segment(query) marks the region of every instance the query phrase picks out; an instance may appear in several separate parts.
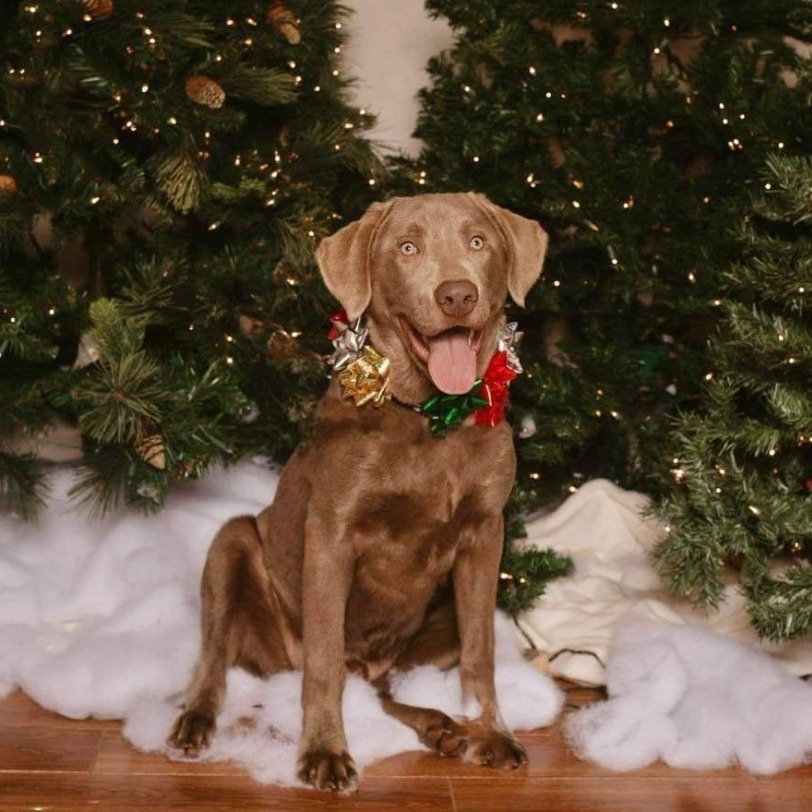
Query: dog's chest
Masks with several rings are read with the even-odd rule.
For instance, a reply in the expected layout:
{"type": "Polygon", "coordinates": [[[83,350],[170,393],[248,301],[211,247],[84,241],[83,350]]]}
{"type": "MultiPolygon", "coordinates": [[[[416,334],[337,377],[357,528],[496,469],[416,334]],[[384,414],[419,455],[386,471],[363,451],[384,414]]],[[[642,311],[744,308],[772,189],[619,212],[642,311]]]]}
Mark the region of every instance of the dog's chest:
{"type": "Polygon", "coordinates": [[[426,573],[441,574],[449,568],[459,544],[463,542],[467,531],[476,524],[483,514],[483,507],[477,489],[456,475],[425,470],[419,477],[413,468],[406,477],[386,477],[360,501],[353,517],[353,527],[357,534],[362,562],[386,561],[387,567],[404,570],[415,569],[426,573]]]}
{"type": "Polygon", "coordinates": [[[500,516],[515,478],[515,458],[510,427],[504,422],[494,427],[467,426],[439,438],[432,436],[426,418],[394,405],[376,409],[358,409],[328,395],[323,404],[319,430],[306,452],[305,469],[310,472],[313,508],[330,515],[327,522],[352,546],[356,580],[364,584],[400,582],[425,586],[430,592],[451,568],[456,554],[471,542],[479,527],[489,518],[500,516]]]}
{"type": "Polygon", "coordinates": [[[471,544],[501,544],[501,537],[483,537],[481,529],[489,524],[487,519],[500,512],[507,494],[505,477],[512,479],[512,456],[500,451],[504,441],[475,431],[469,438],[462,432],[449,438],[387,446],[385,441],[369,468],[376,473],[364,478],[364,490],[357,494],[351,516],[351,534],[355,544],[356,562],[346,610],[346,642],[348,652],[361,663],[389,662],[424,622],[425,614],[439,587],[447,580],[457,557],[471,544]],[[484,437],[486,448],[480,447],[484,437]]]}
{"type": "Polygon", "coordinates": [[[382,443],[354,503],[351,519],[359,547],[359,558],[374,570],[380,565],[388,568],[390,578],[398,572],[416,571],[430,578],[444,575],[450,568],[459,549],[470,542],[477,528],[489,517],[501,512],[513,479],[513,459],[509,433],[478,429],[464,429],[446,438],[407,443],[395,441],[382,443]]]}

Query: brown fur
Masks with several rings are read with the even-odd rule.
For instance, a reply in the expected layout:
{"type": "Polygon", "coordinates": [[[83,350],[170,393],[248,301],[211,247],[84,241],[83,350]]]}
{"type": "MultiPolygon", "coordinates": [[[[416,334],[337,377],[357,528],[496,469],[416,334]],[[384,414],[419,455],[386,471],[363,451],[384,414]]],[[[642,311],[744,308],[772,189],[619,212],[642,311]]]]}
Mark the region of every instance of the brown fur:
{"type": "MultiPolygon", "coordinates": [[[[514,480],[515,460],[510,427],[503,421],[494,428],[466,425],[442,439],[432,438],[425,418],[395,403],[359,408],[343,397],[335,379],[320,403],[314,436],[297,450],[283,471],[274,502],[256,517],[233,518],[216,534],[202,579],[202,654],[183,710],[168,740],[171,745],[193,755],[209,743],[225,687],[226,669],[235,664],[261,675],[292,668],[303,668],[303,729],[298,766],[298,777],[320,789],[346,790],[354,784],[355,771],[343,730],[341,698],[347,668],[377,685],[385,710],[415,729],[422,740],[438,752],[500,767],[516,767],[527,760],[523,749],[501,721],[494,689],[494,609],[503,536],[502,511],[514,480]],[[388,671],[430,662],[445,668],[458,664],[469,719],[458,723],[438,711],[398,704],[389,693],[388,671]]],[[[403,402],[418,403],[436,391],[405,333],[404,321],[428,337],[456,325],[481,331],[477,373],[482,374],[494,350],[508,292],[520,305],[541,270],[547,237],[537,224],[496,207],[480,195],[468,193],[401,198],[371,207],[362,219],[321,242],[316,255],[326,283],[353,319],[364,312],[372,346],[391,360],[391,393],[403,402]],[[478,300],[470,312],[449,317],[435,300],[434,291],[448,280],[466,280],[476,285],[478,300]],[[407,239],[419,248],[415,255],[405,256],[400,247],[407,239]],[[484,237],[484,247],[476,252],[469,246],[473,235],[484,237]]]]}

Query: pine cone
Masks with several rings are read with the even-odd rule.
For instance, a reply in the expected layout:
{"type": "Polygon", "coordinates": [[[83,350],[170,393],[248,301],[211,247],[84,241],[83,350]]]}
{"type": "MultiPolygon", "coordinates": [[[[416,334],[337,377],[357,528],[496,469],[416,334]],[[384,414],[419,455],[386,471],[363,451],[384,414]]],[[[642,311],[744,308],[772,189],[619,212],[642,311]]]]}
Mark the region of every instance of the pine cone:
{"type": "Polygon", "coordinates": [[[15,178],[9,175],[2,174],[0,177],[0,196],[10,196],[16,193],[17,189],[17,184],[15,178]]]}
{"type": "Polygon", "coordinates": [[[95,20],[105,20],[112,16],[114,9],[114,5],[113,0],[84,0],[83,4],[86,12],[89,16],[95,20]]]}
{"type": "Polygon", "coordinates": [[[185,87],[185,91],[188,97],[195,103],[214,109],[218,109],[222,107],[226,97],[223,88],[215,81],[203,75],[199,74],[190,77],[186,80],[185,87]]]}
{"type": "Polygon", "coordinates": [[[301,39],[301,35],[297,19],[293,13],[281,2],[275,2],[269,8],[266,15],[266,19],[272,26],[277,34],[284,37],[289,43],[295,45],[300,43],[301,39]]]}
{"type": "Polygon", "coordinates": [[[134,444],[134,449],[142,460],[157,470],[164,470],[166,466],[165,445],[160,432],[146,436],[134,444]]]}

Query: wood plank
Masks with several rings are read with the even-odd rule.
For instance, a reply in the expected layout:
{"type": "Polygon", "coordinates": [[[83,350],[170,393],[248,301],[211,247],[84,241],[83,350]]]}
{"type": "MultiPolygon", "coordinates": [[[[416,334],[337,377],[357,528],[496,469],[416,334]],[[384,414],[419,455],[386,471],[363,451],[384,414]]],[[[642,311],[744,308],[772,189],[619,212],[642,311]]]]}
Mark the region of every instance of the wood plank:
{"type": "Polygon", "coordinates": [[[710,778],[695,773],[689,778],[632,778],[627,775],[621,780],[601,778],[582,778],[574,780],[556,778],[517,780],[451,780],[456,812],[533,812],[559,810],[570,812],[632,812],[636,810],[656,810],[660,812],[686,812],[712,809],[716,812],[776,812],[807,812],[812,806],[812,778],[792,779],[777,777],[754,777],[740,772],[737,780],[710,778]]]}
{"type": "Polygon", "coordinates": [[[373,812],[408,812],[413,809],[428,812],[454,812],[448,781],[443,779],[410,780],[381,778],[364,781],[358,792],[347,797],[306,790],[262,786],[246,777],[160,776],[79,776],[71,774],[41,776],[35,785],[24,774],[4,775],[0,792],[0,812],[40,807],[49,812],[74,812],[91,806],[123,812],[138,810],[216,810],[222,812],[259,808],[273,812],[347,812],[352,809],[373,812]]]}
{"type": "Polygon", "coordinates": [[[118,732],[103,732],[101,738],[98,755],[93,772],[114,775],[158,774],[215,776],[246,775],[246,771],[230,762],[173,761],[161,753],[149,753],[137,750],[118,732]]]}
{"type": "MultiPolygon", "coordinates": [[[[580,776],[594,774],[619,777],[620,773],[611,773],[578,759],[565,744],[560,726],[529,732],[520,732],[515,735],[525,747],[528,755],[528,764],[515,771],[503,771],[468,763],[456,758],[443,758],[426,751],[399,754],[371,765],[366,772],[370,775],[425,776],[447,776],[451,778],[477,778],[482,779],[516,775],[525,778],[545,778],[551,775],[560,776],[580,776]]],[[[649,768],[655,775],[672,768],[653,766],[649,768]]]]}
{"type": "Polygon", "coordinates": [[[452,812],[524,812],[588,812],[595,810],[614,812],[677,812],[712,809],[722,812],[747,809],[753,812],[805,812],[812,807],[812,764],[769,777],[755,777],[739,769],[704,772],[672,769],[662,764],[631,772],[613,773],[577,759],[566,747],[559,722],[549,728],[518,735],[527,748],[531,764],[516,771],[496,771],[423,752],[406,753],[378,762],[364,771],[357,794],[343,797],[258,784],[237,766],[226,763],[173,762],[161,755],[138,752],[123,739],[119,722],[92,720],[77,722],[45,711],[19,693],[0,702],[0,811],[45,809],[69,812],[96,807],[131,812],[137,809],[215,811],[258,808],[302,812],[357,810],[452,812]]]}
{"type": "Polygon", "coordinates": [[[91,718],[81,719],[70,718],[45,709],[20,691],[15,691],[0,702],[0,728],[11,726],[39,727],[44,726],[51,728],[67,728],[71,730],[102,730],[114,731],[120,729],[120,721],[116,720],[91,718]]]}
{"type": "MultiPolygon", "coordinates": [[[[404,777],[445,776],[453,780],[465,779],[523,781],[529,779],[570,778],[579,780],[597,778],[607,781],[623,781],[640,778],[659,780],[664,778],[702,781],[709,778],[736,781],[753,776],[738,767],[703,771],[678,768],[659,762],[642,769],[622,772],[610,771],[578,758],[567,745],[559,725],[548,728],[516,734],[527,750],[529,764],[518,769],[502,771],[467,763],[459,759],[442,758],[427,751],[403,753],[375,763],[368,768],[364,775],[375,776],[383,775],[404,777]]],[[[812,765],[805,765],[780,773],[783,777],[812,779],[812,765]]],[[[808,807],[812,810],[812,796],[808,807]]]]}
{"type": "Polygon", "coordinates": [[[75,730],[40,727],[30,729],[22,727],[11,727],[0,732],[0,774],[9,771],[48,772],[87,772],[92,768],[97,756],[101,733],[90,730],[75,730]]]}

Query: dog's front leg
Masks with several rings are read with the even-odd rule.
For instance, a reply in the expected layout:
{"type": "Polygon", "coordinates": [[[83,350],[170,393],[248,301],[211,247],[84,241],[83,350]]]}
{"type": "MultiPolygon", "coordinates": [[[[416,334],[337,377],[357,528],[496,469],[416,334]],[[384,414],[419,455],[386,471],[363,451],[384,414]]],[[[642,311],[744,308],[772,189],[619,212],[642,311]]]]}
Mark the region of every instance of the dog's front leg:
{"type": "Polygon", "coordinates": [[[506,727],[499,712],[494,683],[494,616],[500,562],[503,543],[504,524],[501,514],[481,523],[457,556],[453,572],[456,605],[461,645],[460,670],[464,711],[471,721],[466,760],[495,767],[515,768],[527,762],[525,750],[506,727]]]}
{"type": "Polygon", "coordinates": [[[344,631],[346,606],[354,564],[349,543],[330,524],[316,519],[308,519],[306,530],[303,589],[303,685],[302,689],[303,731],[300,744],[297,771],[299,779],[321,790],[347,791],[354,788],[357,773],[352,759],[349,754],[344,730],[341,705],[345,680],[344,631]]]}

